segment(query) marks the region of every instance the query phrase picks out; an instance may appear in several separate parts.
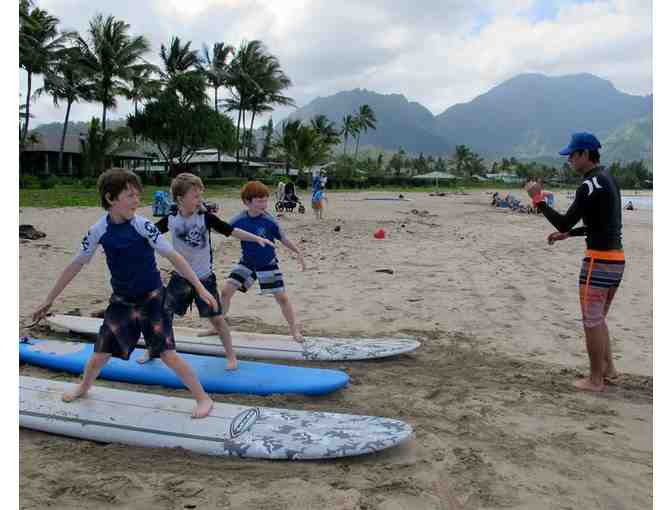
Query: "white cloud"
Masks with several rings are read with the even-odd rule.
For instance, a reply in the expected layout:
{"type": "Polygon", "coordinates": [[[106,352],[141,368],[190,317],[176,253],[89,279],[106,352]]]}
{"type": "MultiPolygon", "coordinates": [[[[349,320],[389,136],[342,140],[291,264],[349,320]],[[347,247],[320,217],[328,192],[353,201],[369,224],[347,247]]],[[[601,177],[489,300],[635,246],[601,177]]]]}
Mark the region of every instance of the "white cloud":
{"type": "MultiPolygon", "coordinates": [[[[192,48],[223,41],[237,46],[242,40],[261,39],[278,60],[295,85],[287,92],[300,107],[315,98],[358,87],[385,93],[402,93],[410,100],[420,102],[437,115],[453,104],[470,100],[506,79],[523,72],[538,72],[555,75],[589,72],[612,81],[617,88],[630,93],[645,94],[652,91],[652,6],[650,1],[640,0],[553,1],[554,16],[540,21],[529,16],[539,0],[492,0],[472,3],[459,0],[427,1],[416,3],[399,0],[374,0],[367,2],[344,0],[339,2],[298,0],[278,2],[219,0],[153,0],[145,2],[126,0],[38,0],[38,5],[66,21],[65,26],[84,32],[94,13],[112,14],[128,22],[134,33],[146,34],[152,45],[152,61],[157,62],[159,47],[173,36],[192,41],[192,48]]],[[[55,111],[45,97],[34,108],[37,122],[61,120],[62,112],[55,111]]],[[[74,118],[83,120],[100,111],[99,105],[81,105],[73,112],[74,118]]],[[[131,106],[121,100],[117,115],[125,116],[131,106]]],[[[277,121],[290,111],[286,109],[273,114],[277,121]]],[[[21,72],[21,82],[25,84],[25,73],[21,72]]]]}

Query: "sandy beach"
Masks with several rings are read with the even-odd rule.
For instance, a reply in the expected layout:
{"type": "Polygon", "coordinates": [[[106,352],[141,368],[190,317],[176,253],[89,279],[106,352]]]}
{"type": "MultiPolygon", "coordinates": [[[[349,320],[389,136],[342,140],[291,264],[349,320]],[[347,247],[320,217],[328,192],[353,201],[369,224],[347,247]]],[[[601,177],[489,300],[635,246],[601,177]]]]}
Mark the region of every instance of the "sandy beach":
{"type": "MultiPolygon", "coordinates": [[[[608,319],[617,369],[625,374],[619,384],[598,395],[576,392],[571,382],[588,369],[577,291],[577,277],[586,243],[577,237],[548,246],[546,236],[554,230],[544,217],[491,208],[489,191],[441,196],[405,192],[412,201],[365,201],[365,197],[396,196],[391,192],[330,193],[324,221],[317,222],[311,213],[308,195],[302,195],[308,213],[283,216],[279,223],[304,252],[308,268],[304,273],[286,250],[278,249],[285,282],[305,334],[341,337],[416,336],[424,343],[417,352],[389,360],[345,363],[304,363],[308,366],[345,369],[352,379],[348,388],[324,397],[213,395],[218,402],[384,416],[404,420],[415,428],[415,437],[401,447],[365,457],[319,462],[272,462],[200,456],[180,450],[162,450],[100,444],[21,429],[20,434],[20,508],[117,509],[249,508],[256,509],[479,509],[483,508],[560,509],[631,509],[652,507],[653,432],[652,210],[623,211],[626,271],[608,319]],[[372,238],[378,227],[387,231],[383,241],[372,238]]],[[[32,313],[76,252],[87,229],[103,214],[101,208],[21,209],[18,220],[48,234],[44,239],[20,242],[20,322],[24,335],[32,313]]],[[[104,309],[110,296],[109,275],[102,250],[55,302],[52,312],[91,315],[104,309]]],[[[228,320],[235,330],[286,333],[288,328],[274,300],[252,292],[235,296],[228,320]]],[[[239,241],[216,236],[216,273],[221,283],[239,255],[239,241]]],[[[98,380],[97,385],[186,397],[188,392],[98,380]]],[[[226,220],[242,208],[239,200],[206,196],[220,204],[220,216],[226,220]]],[[[63,380],[76,378],[23,364],[20,374],[63,380]]],[[[205,327],[193,311],[175,325],[205,327]]],[[[41,325],[30,332],[34,336],[60,337],[41,325]]],[[[563,211],[569,204],[565,193],[556,194],[556,207],[563,211]]],[[[163,276],[169,276],[170,262],[158,259],[163,276]]],[[[139,213],[152,217],[148,206],[139,213]]]]}

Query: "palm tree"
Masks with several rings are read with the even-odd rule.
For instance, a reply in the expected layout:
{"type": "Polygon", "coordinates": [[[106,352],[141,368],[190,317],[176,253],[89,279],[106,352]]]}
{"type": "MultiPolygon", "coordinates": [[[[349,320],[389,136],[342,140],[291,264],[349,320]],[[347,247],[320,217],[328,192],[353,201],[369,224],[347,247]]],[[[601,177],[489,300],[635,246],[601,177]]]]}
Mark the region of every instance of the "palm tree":
{"type": "MultiPolygon", "coordinates": [[[[218,92],[219,88],[226,85],[227,81],[230,77],[226,61],[229,56],[233,54],[234,50],[233,46],[227,45],[222,42],[218,42],[213,45],[212,55],[204,44],[203,49],[203,57],[201,61],[200,67],[207,78],[208,83],[214,90],[214,99],[215,111],[219,114],[219,105],[218,92]]],[[[221,175],[221,153],[218,148],[217,155],[217,159],[216,176],[221,175]]]]}
{"type": "Polygon", "coordinates": [[[45,77],[44,86],[36,91],[36,96],[46,93],[51,94],[55,106],[58,106],[59,100],[65,101],[67,105],[60,146],[58,162],[58,171],[63,173],[63,155],[65,141],[72,104],[79,101],[93,101],[95,97],[95,86],[91,78],[81,64],[81,55],[77,47],[73,47],[64,52],[60,60],[51,71],[47,72],[45,77]]]}
{"type": "Polygon", "coordinates": [[[355,155],[355,161],[357,158],[358,149],[361,133],[369,130],[367,129],[376,129],[376,124],[377,120],[374,111],[366,104],[360,106],[358,113],[356,115],[357,124],[358,128],[357,133],[355,155]]]}
{"type": "MultiPolygon", "coordinates": [[[[273,104],[293,105],[294,103],[292,99],[282,94],[283,90],[291,85],[291,81],[281,69],[277,58],[266,51],[262,42],[258,40],[242,42],[230,66],[230,79],[227,84],[231,93],[231,98],[225,101],[228,110],[238,110],[237,133],[240,140],[240,123],[245,127],[245,112],[249,110],[252,114],[250,129],[253,129],[254,120],[257,113],[273,110],[273,104]]],[[[236,154],[237,162],[241,156],[238,149],[236,154]]]]}
{"type": "Polygon", "coordinates": [[[88,40],[80,36],[76,40],[82,54],[82,62],[94,78],[97,89],[96,99],[103,104],[102,122],[101,129],[105,132],[107,109],[116,107],[116,97],[120,92],[124,82],[129,80],[147,65],[142,59],[142,55],[149,51],[149,44],[146,38],[142,36],[131,37],[128,33],[130,25],[121,20],[117,20],[111,15],[105,18],[100,13],[90,21],[88,33],[88,40]]]}
{"type": "Polygon", "coordinates": [[[276,133],[274,140],[274,149],[285,159],[286,167],[286,174],[289,175],[289,170],[292,156],[296,151],[295,147],[297,136],[301,123],[298,119],[293,121],[283,121],[279,129],[276,133]]]}
{"type": "Polygon", "coordinates": [[[197,50],[190,50],[191,40],[182,45],[179,37],[172,37],[170,41],[170,49],[162,44],[160,50],[160,57],[163,63],[165,69],[161,73],[163,79],[167,82],[179,75],[197,71],[200,61],[197,50]]]}
{"type": "Polygon", "coordinates": [[[340,134],[334,122],[331,122],[326,115],[320,114],[311,119],[311,127],[318,133],[325,143],[329,146],[337,145],[340,141],[340,134]]]}
{"type": "Polygon", "coordinates": [[[44,74],[57,59],[65,44],[72,34],[68,33],[59,33],[57,27],[59,20],[44,10],[36,8],[29,10],[30,2],[22,1],[20,7],[19,66],[27,72],[27,85],[25,115],[26,115],[21,136],[21,144],[24,145],[28,131],[29,121],[31,117],[30,110],[32,80],[33,74],[44,74]]]}
{"type": "Polygon", "coordinates": [[[349,136],[355,136],[358,132],[358,126],[357,119],[351,115],[348,114],[343,117],[343,124],[341,132],[344,138],[344,150],[343,154],[346,155],[347,141],[349,136]]]}
{"type": "Polygon", "coordinates": [[[161,82],[153,77],[157,69],[155,66],[149,65],[145,65],[147,66],[135,68],[129,78],[126,84],[122,85],[119,89],[120,93],[133,103],[135,116],[138,114],[138,104],[157,96],[161,89],[161,82]]]}

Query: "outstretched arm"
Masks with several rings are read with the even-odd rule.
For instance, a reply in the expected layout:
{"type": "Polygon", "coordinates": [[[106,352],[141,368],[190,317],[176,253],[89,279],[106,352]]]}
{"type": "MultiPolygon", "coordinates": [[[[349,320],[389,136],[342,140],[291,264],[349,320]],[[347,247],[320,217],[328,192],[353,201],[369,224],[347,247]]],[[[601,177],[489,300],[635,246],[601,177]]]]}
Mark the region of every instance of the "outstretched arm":
{"type": "Polygon", "coordinates": [[[267,239],[238,228],[234,228],[231,235],[243,241],[255,242],[262,246],[268,245],[269,246],[274,246],[273,242],[267,239]]]}
{"type": "Polygon", "coordinates": [[[54,301],[80,271],[85,266],[83,262],[75,260],[68,265],[63,271],[44,301],[32,315],[33,321],[38,321],[45,317],[47,313],[54,301]]]}
{"type": "Polygon", "coordinates": [[[281,243],[291,251],[296,254],[302,271],[306,270],[305,269],[305,261],[303,255],[296,245],[290,240],[286,236],[282,235],[284,236],[280,239],[281,243]]]}

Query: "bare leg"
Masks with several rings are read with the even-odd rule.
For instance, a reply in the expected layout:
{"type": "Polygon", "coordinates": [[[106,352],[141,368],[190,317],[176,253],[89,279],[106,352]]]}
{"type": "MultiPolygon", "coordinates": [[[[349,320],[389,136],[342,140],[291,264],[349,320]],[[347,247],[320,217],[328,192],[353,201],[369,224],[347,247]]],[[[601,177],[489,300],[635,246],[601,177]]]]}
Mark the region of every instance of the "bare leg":
{"type": "MultiPolygon", "coordinates": [[[[221,301],[222,313],[221,317],[224,318],[227,314],[230,308],[231,300],[237,289],[227,281],[224,286],[221,292],[221,301]]],[[[219,333],[214,326],[207,330],[208,331],[198,333],[198,337],[218,335],[219,333]]]]}
{"type": "Polygon", "coordinates": [[[608,332],[605,322],[595,327],[584,327],[584,331],[586,336],[586,346],[590,362],[590,377],[580,379],[575,382],[575,387],[581,390],[598,392],[604,390],[604,385],[605,353],[608,340],[608,332]]]}
{"type": "Polygon", "coordinates": [[[66,392],[62,395],[62,400],[65,402],[71,402],[86,395],[90,388],[102,369],[111,357],[111,354],[94,352],[87,362],[82,382],[72,391],[66,392]]]}
{"type": "MultiPolygon", "coordinates": [[[[604,379],[608,382],[614,383],[620,375],[616,370],[614,364],[610,342],[610,335],[605,321],[606,340],[605,359],[604,379]]],[[[604,318],[608,314],[611,302],[616,291],[616,288],[609,291],[611,292],[610,296],[605,307],[604,318]]]]}
{"type": "Polygon", "coordinates": [[[294,311],[286,292],[280,292],[273,295],[280,306],[282,313],[286,320],[289,326],[291,334],[296,342],[301,343],[304,341],[303,337],[296,322],[294,311]]]}
{"type": "Polygon", "coordinates": [[[232,340],[229,328],[225,320],[223,315],[219,315],[208,318],[218,333],[225,350],[226,356],[228,361],[227,366],[227,370],[237,370],[237,358],[232,344],[232,340]]]}
{"type": "Polygon", "coordinates": [[[175,350],[167,350],[161,353],[161,358],[164,363],[173,370],[180,379],[191,392],[197,402],[197,404],[192,413],[192,418],[204,418],[209,414],[213,407],[214,403],[206,393],[191,367],[177,354],[175,350]]]}

